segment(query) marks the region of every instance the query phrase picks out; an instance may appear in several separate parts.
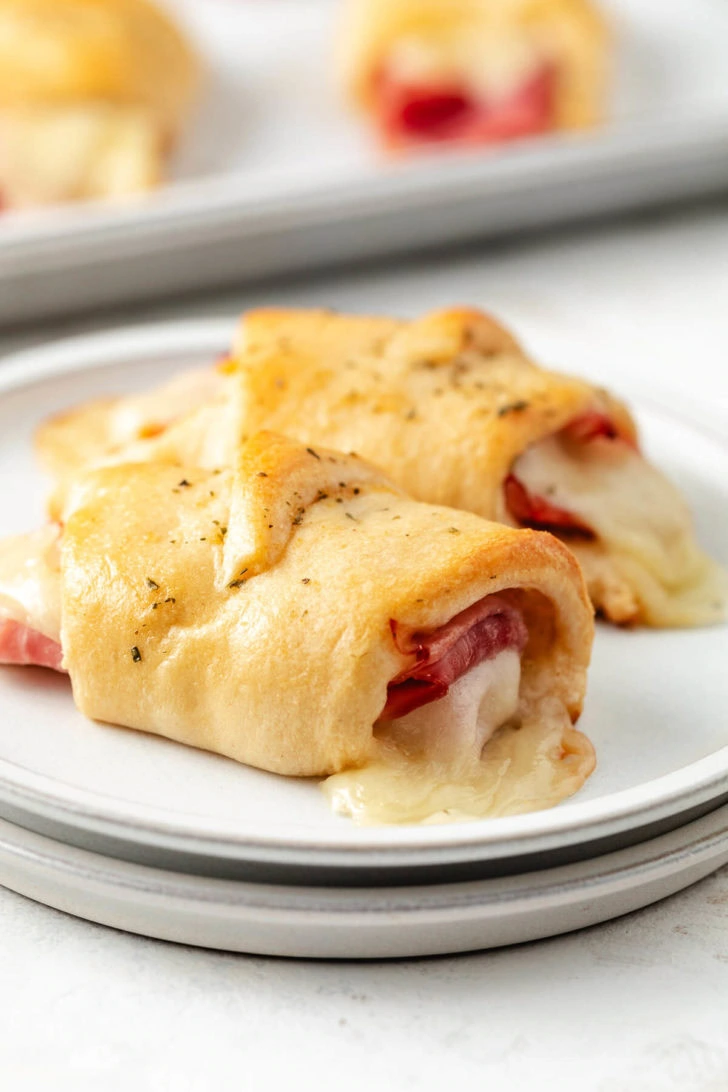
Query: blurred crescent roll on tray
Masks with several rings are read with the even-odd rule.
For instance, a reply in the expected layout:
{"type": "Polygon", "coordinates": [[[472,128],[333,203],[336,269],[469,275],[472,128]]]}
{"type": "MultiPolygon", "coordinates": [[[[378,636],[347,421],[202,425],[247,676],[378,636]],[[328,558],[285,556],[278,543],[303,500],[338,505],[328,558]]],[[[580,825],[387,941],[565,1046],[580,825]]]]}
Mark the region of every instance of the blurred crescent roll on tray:
{"type": "Polygon", "coordinates": [[[593,632],[592,613],[578,565],[567,548],[549,534],[500,526],[470,514],[414,501],[375,467],[356,456],[302,444],[265,432],[232,444],[230,465],[210,468],[158,458],[142,463],[115,463],[80,473],[69,492],[61,524],[0,544],[0,662],[40,664],[69,672],[78,709],[92,718],[155,733],[282,775],[328,777],[325,788],[334,808],[363,822],[413,822],[516,813],[549,806],[577,791],[595,765],[591,743],[572,726],[582,707],[593,632]]]}
{"type": "Polygon", "coordinates": [[[609,36],[601,14],[588,0],[347,0],[339,45],[339,66],[343,82],[353,103],[370,118],[383,145],[393,151],[451,142],[480,145],[551,131],[591,127],[603,117],[610,57],[609,36]]]}
{"type": "Polygon", "coordinates": [[[22,207],[93,198],[119,198],[154,187],[163,177],[165,161],[183,127],[199,83],[199,64],[190,44],[165,14],[146,0],[0,0],[0,203],[8,207],[22,207]]]}
{"type": "Polygon", "coordinates": [[[258,311],[244,315],[230,358],[210,371],[189,375],[146,395],[92,403],[52,419],[37,433],[38,454],[55,480],[50,513],[56,517],[65,505],[70,481],[86,466],[123,461],[176,460],[213,468],[233,463],[239,421],[246,436],[267,428],[307,444],[321,444],[369,458],[415,499],[467,511],[511,526],[550,531],[566,542],[581,563],[594,606],[611,622],[685,627],[718,621],[726,615],[726,573],[698,547],[687,506],[676,488],[641,453],[635,425],[625,405],[590,383],[541,368],[532,361],[512,335],[490,316],[470,308],[435,312],[415,321],[342,315],[325,311],[258,311]]]}

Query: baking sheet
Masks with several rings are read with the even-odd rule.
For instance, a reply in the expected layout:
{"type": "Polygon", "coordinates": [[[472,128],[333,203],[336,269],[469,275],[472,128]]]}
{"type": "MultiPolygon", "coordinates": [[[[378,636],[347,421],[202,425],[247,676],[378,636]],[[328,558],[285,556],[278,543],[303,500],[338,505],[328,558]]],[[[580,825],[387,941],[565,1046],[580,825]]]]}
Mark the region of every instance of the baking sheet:
{"type": "Polygon", "coordinates": [[[540,137],[503,148],[418,158],[410,163],[388,164],[377,155],[368,133],[341,103],[333,80],[331,56],[337,5],[335,0],[167,0],[189,27],[207,61],[208,87],[176,157],[168,185],[155,194],[122,207],[95,205],[6,215],[0,219],[0,324],[148,298],[166,293],[264,277],[472,239],[720,190],[728,184],[728,82],[724,76],[728,42],[728,4],[715,0],[604,0],[616,34],[617,58],[610,122],[592,135],[540,137]]]}

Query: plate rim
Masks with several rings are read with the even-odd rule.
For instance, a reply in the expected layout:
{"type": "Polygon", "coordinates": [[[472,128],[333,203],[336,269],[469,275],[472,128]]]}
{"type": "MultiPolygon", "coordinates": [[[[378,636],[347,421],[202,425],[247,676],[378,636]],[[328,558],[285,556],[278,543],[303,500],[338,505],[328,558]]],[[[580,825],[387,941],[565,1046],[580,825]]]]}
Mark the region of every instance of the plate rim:
{"type": "Polygon", "coordinates": [[[317,888],[221,879],[160,869],[73,847],[0,820],[0,881],[11,890],[86,920],[158,939],[217,949],[309,958],[398,958],[478,950],[560,935],[637,910],[687,887],[720,868],[728,859],[728,805],[670,832],[590,860],[500,878],[406,887],[317,888]]]}
{"type": "MultiPolygon", "coordinates": [[[[352,867],[448,863],[514,857],[611,836],[670,816],[728,794],[728,745],[670,773],[592,800],[569,803],[567,807],[520,815],[448,825],[359,828],[356,841],[335,838],[336,826],[325,836],[311,836],[304,827],[282,839],[279,833],[233,828],[202,816],[194,818],[170,809],[124,802],[56,780],[0,757],[0,807],[20,808],[28,823],[35,817],[95,835],[147,847],[235,860],[352,867]],[[59,795],[57,785],[62,785],[66,795],[59,795]]],[[[60,376],[98,371],[124,359],[131,362],[219,352],[227,346],[239,315],[223,317],[161,322],[108,329],[61,339],[12,353],[0,360],[0,395],[14,392],[60,376]]],[[[719,422],[728,422],[728,414],[715,404],[704,408],[698,400],[682,400],[678,412],[667,393],[663,399],[625,379],[628,398],[705,433],[704,413],[716,424],[710,436],[728,450],[719,422]],[[700,424],[694,419],[700,405],[700,424]]]]}

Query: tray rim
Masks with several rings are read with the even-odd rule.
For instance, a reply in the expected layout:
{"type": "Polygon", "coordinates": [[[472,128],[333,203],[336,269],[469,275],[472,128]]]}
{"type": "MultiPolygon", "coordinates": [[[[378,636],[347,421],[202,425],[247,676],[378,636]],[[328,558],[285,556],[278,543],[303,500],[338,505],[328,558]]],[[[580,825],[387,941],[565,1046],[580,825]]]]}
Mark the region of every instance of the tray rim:
{"type": "Polygon", "coordinates": [[[243,195],[239,172],[174,184],[147,199],[119,208],[67,208],[2,225],[0,236],[0,324],[9,325],[43,316],[86,312],[93,304],[107,306],[224,284],[260,283],[263,279],[397,254],[418,252],[624,212],[628,210],[715,196],[724,190],[728,176],[728,104],[712,100],[673,111],[669,117],[651,110],[589,134],[558,134],[490,154],[462,153],[397,165],[368,175],[344,167],[323,178],[305,171],[292,191],[289,176],[266,172],[247,180],[243,195]]]}
{"type": "Polygon", "coordinates": [[[555,185],[578,171],[592,177],[607,168],[638,170],[644,167],[689,162],[696,153],[713,151],[720,178],[728,177],[728,98],[690,104],[668,117],[655,108],[586,132],[559,132],[515,142],[503,148],[448,151],[446,156],[431,155],[376,164],[376,171],[362,171],[360,166],[338,168],[325,175],[304,167],[293,191],[287,169],[249,171],[242,169],[172,182],[125,204],[111,205],[101,199],[20,213],[7,220],[0,232],[0,258],[22,263],[29,254],[60,262],[61,253],[75,266],[80,250],[120,245],[125,253],[140,247],[141,238],[158,246],[161,240],[174,251],[185,243],[175,237],[181,229],[208,226],[223,233],[232,222],[252,229],[263,220],[274,222],[280,231],[287,225],[346,217],[364,217],[384,208],[420,206],[424,210],[442,202],[521,189],[527,194],[543,184],[544,175],[552,174],[555,185]],[[243,180],[249,191],[240,194],[243,180]]]}
{"type": "MultiPolygon", "coordinates": [[[[130,845],[229,860],[329,867],[392,867],[446,864],[517,857],[611,837],[709,803],[728,794],[728,745],[674,772],[594,800],[570,803],[567,808],[472,823],[425,827],[360,828],[356,842],[309,836],[304,830],[293,840],[282,842],[279,835],[221,828],[218,821],[197,817],[194,822],[169,809],[138,805],[134,808],[85,789],[64,785],[68,797],[59,797],[55,780],[0,758],[0,813],[23,814],[23,825],[31,829],[35,822],[68,826],[81,833],[130,845]],[[392,844],[392,829],[397,831],[397,844],[392,844]]],[[[227,345],[237,317],[191,320],[110,329],[64,339],[13,353],[0,362],[0,396],[55,377],[107,368],[121,360],[141,360],[215,353],[227,345]]],[[[728,418],[719,406],[705,407],[696,401],[691,412],[681,397],[680,413],[650,392],[636,399],[695,429],[697,407],[715,423],[714,438],[728,446],[719,424],[728,418]]],[[[638,389],[630,382],[626,384],[629,396],[638,389]]]]}

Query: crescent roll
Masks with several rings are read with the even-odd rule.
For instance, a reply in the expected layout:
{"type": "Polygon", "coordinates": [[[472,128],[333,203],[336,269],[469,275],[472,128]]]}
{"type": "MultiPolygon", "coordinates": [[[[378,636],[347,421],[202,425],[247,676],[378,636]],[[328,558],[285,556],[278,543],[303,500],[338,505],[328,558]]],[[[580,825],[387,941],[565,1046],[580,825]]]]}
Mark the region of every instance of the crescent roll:
{"type": "Polygon", "coordinates": [[[727,576],[697,545],[687,507],[677,490],[641,453],[635,425],[626,407],[606,392],[582,380],[537,367],[508,330],[482,311],[462,309],[436,312],[414,321],[341,315],[322,311],[258,311],[244,315],[231,359],[203,377],[182,378],[152,395],[89,405],[48,422],[38,434],[39,456],[58,482],[52,512],[62,505],[68,480],[82,465],[100,461],[191,457],[209,466],[229,462],[233,421],[238,413],[248,434],[269,428],[302,441],[356,452],[375,461],[417,500],[454,507],[506,524],[550,531],[566,541],[581,563],[594,606],[611,622],[669,626],[706,624],[724,617],[728,588],[727,576]]]}
{"type": "Polygon", "coordinates": [[[70,674],[76,706],[90,718],[162,735],[282,775],[324,777],[333,806],[363,822],[399,822],[511,813],[549,806],[576,791],[594,767],[593,747],[572,725],[581,711],[593,633],[592,613],[578,566],[568,549],[547,533],[498,526],[474,515],[412,501],[378,469],[361,459],[262,433],[239,445],[232,467],[208,469],[162,461],[104,466],[80,476],[69,493],[62,527],[0,547],[0,660],[58,667],[70,674]],[[44,581],[60,587],[60,632],[48,633],[58,615],[38,611],[44,581]]]}
{"type": "Polygon", "coordinates": [[[493,143],[551,130],[584,128],[595,124],[603,114],[608,71],[609,43],[605,22],[590,0],[348,0],[340,44],[339,65],[343,82],[353,103],[371,119],[384,146],[396,150],[453,141],[472,144],[493,143]]]}
{"type": "Polygon", "coordinates": [[[150,188],[160,181],[165,160],[187,116],[199,82],[199,65],[190,45],[164,13],[146,0],[0,0],[0,194],[3,204],[16,207],[98,197],[119,197],[150,188]]]}

